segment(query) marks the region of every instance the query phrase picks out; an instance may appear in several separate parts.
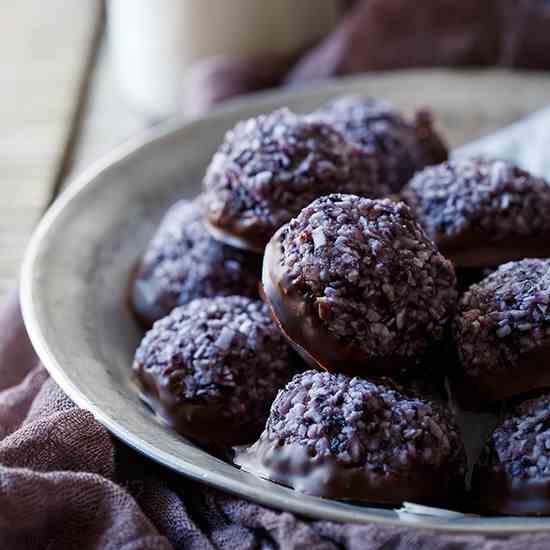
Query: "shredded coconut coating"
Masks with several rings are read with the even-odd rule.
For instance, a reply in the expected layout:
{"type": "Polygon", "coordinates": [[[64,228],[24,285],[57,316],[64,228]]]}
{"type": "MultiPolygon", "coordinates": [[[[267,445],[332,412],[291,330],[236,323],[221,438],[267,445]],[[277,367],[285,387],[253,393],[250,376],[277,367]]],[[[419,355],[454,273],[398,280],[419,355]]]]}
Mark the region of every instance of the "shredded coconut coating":
{"type": "Polygon", "coordinates": [[[469,375],[477,375],[483,372],[494,372],[515,367],[522,355],[550,341],[550,260],[534,259],[525,259],[504,264],[478,284],[473,285],[461,298],[453,325],[454,338],[462,366],[469,375]]]}
{"type": "Polygon", "coordinates": [[[320,319],[328,331],[347,344],[354,344],[367,358],[394,357],[408,358],[420,363],[422,354],[432,344],[441,339],[448,321],[452,316],[457,297],[456,280],[452,264],[441,255],[416,221],[411,210],[404,203],[396,203],[386,199],[373,200],[351,195],[336,194],[316,199],[278,233],[282,254],[281,264],[290,283],[316,308],[320,319]]]}
{"type": "Polygon", "coordinates": [[[166,388],[178,403],[223,404],[226,420],[233,422],[235,430],[260,431],[267,417],[270,405],[280,387],[284,385],[296,371],[291,353],[283,337],[271,319],[267,307],[261,302],[238,296],[198,299],[175,309],[170,315],[156,322],[153,327],[145,336],[136,353],[133,368],[138,374],[144,369],[158,379],[158,384],[166,388]]]}
{"type": "Polygon", "coordinates": [[[278,228],[299,213],[301,209],[317,197],[335,192],[347,192],[376,197],[384,196],[389,193],[389,188],[380,182],[378,176],[378,160],[372,155],[367,155],[356,146],[351,144],[331,125],[307,116],[299,116],[285,108],[277,111],[241,122],[226,134],[224,141],[214,156],[207,170],[204,181],[207,216],[214,226],[238,232],[254,232],[255,238],[263,238],[264,244],[278,228]]]}
{"type": "Polygon", "coordinates": [[[416,175],[403,190],[401,198],[414,209],[420,222],[430,237],[436,242],[440,239],[454,237],[466,231],[475,230],[490,242],[512,237],[550,237],[550,184],[543,179],[532,175],[507,161],[497,160],[470,159],[450,161],[425,169],[416,175]]]}
{"type": "Polygon", "coordinates": [[[202,222],[202,211],[199,203],[180,200],[169,209],[144,254],[134,281],[134,307],[152,322],[167,315],[174,307],[185,304],[196,298],[205,297],[225,296],[237,294],[254,298],[258,296],[258,285],[261,269],[261,257],[223,244],[212,238],[202,222]]]}
{"type": "Polygon", "coordinates": [[[528,480],[546,480],[550,478],[550,395],[546,394],[523,402],[516,407],[492,433],[481,457],[481,464],[496,472],[503,472],[515,479],[528,480]]]}
{"type": "Polygon", "coordinates": [[[296,375],[278,395],[273,404],[263,437],[285,444],[297,444],[307,447],[311,455],[332,456],[342,465],[364,467],[374,471],[403,470],[420,466],[444,467],[464,473],[465,455],[459,431],[452,412],[442,404],[411,395],[406,395],[391,387],[344,375],[309,370],[296,375]]]}
{"type": "Polygon", "coordinates": [[[380,161],[380,179],[389,185],[393,192],[399,192],[415,173],[426,166],[440,163],[448,159],[448,151],[441,137],[434,129],[430,112],[425,110],[418,111],[413,120],[408,120],[389,103],[369,97],[355,96],[345,96],[328,104],[317,112],[319,117],[330,122],[348,138],[361,146],[367,153],[376,155],[380,161]]]}

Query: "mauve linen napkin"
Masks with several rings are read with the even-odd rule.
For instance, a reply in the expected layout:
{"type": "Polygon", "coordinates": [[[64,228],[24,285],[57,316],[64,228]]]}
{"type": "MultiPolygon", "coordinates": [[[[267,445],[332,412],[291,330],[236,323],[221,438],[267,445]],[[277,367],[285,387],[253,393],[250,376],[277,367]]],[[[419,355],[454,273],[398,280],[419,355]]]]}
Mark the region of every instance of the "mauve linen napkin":
{"type": "MultiPolygon", "coordinates": [[[[271,510],[192,482],[138,455],[114,438],[87,412],[75,406],[56,385],[35,357],[22,324],[18,301],[14,294],[0,313],[0,549],[123,548],[127,549],[172,548],[235,548],[410,549],[481,550],[545,549],[550,547],[550,535],[528,535],[505,539],[473,535],[456,536],[413,529],[309,521],[288,513],[271,510]]],[[[229,95],[290,81],[388,67],[435,64],[498,63],[550,66],[550,33],[527,32],[544,26],[550,19],[545,2],[508,1],[418,2],[414,0],[370,0],[356,4],[337,30],[289,71],[289,60],[279,60],[271,65],[260,61],[224,60],[205,63],[196,73],[197,111],[229,95]],[[512,19],[518,23],[514,36],[506,35],[512,19]],[[389,37],[401,36],[391,47],[389,37]]],[[[550,112],[544,112],[514,130],[480,143],[473,151],[504,152],[522,162],[521,135],[530,134],[528,163],[544,167],[547,132],[535,128],[550,128],[550,112]],[[532,135],[541,137],[536,149],[532,135]],[[541,152],[533,157],[533,148],[541,152]]]]}
{"type": "Polygon", "coordinates": [[[340,24],[326,39],[298,59],[276,58],[268,59],[243,59],[223,56],[198,64],[192,72],[186,90],[185,111],[196,114],[204,111],[214,103],[240,93],[250,92],[282,84],[291,84],[328,77],[372,71],[417,67],[454,66],[489,66],[518,67],[532,69],[550,69],[550,0],[355,0],[340,24]]]}

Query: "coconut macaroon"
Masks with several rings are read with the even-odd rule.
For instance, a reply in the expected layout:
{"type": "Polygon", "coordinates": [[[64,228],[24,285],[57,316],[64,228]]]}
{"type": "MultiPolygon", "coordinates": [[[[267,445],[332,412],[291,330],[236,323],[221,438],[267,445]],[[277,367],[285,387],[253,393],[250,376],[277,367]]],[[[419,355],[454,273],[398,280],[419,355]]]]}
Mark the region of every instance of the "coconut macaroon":
{"type": "Polygon", "coordinates": [[[299,213],[301,209],[317,197],[336,192],[347,192],[376,197],[387,195],[390,189],[379,179],[377,158],[347,141],[342,134],[326,123],[282,109],[241,122],[226,134],[224,141],[212,159],[204,179],[206,214],[209,225],[215,236],[231,244],[260,251],[278,228],[299,213]]]}
{"type": "Polygon", "coordinates": [[[412,395],[407,395],[390,386],[344,375],[310,370],[296,375],[278,395],[272,406],[266,427],[258,441],[248,448],[237,452],[235,462],[245,470],[308,494],[330,498],[396,505],[406,500],[425,503],[446,504],[461,495],[464,488],[465,452],[453,414],[442,404],[412,395]]]}
{"type": "Polygon", "coordinates": [[[527,259],[502,265],[479,283],[472,285],[460,300],[453,326],[453,334],[460,364],[456,377],[458,391],[463,390],[470,398],[493,401],[505,398],[538,388],[550,385],[550,371],[547,366],[550,355],[550,260],[538,259],[527,259]]]}
{"type": "Polygon", "coordinates": [[[200,442],[224,445],[244,444],[253,440],[260,432],[268,415],[270,405],[280,387],[284,385],[296,371],[295,359],[285,340],[271,319],[267,307],[261,302],[238,296],[198,299],[174,309],[170,315],[155,323],[152,329],[146,334],[135,355],[133,370],[143,392],[143,398],[159,416],[181,434],[192,437],[200,442]]]}
{"type": "Polygon", "coordinates": [[[205,297],[225,296],[237,294],[257,298],[262,260],[261,256],[225,245],[214,239],[206,229],[202,220],[202,209],[198,201],[190,202],[182,199],[169,209],[139,263],[132,282],[131,291],[131,303],[136,315],[145,326],[151,326],[153,322],[165,316],[177,306],[185,304],[196,298],[205,297]]]}
{"type": "Polygon", "coordinates": [[[493,431],[474,470],[472,482],[473,497],[478,500],[482,512],[516,515],[550,515],[550,394],[544,394],[516,405],[493,431]]]}
{"type": "Polygon", "coordinates": [[[448,150],[442,138],[433,127],[432,116],[428,110],[420,110],[416,112],[413,119],[409,120],[388,102],[368,97],[351,95],[342,97],[329,103],[316,112],[317,116],[331,123],[348,138],[361,146],[367,153],[374,154],[380,159],[380,179],[391,187],[392,192],[399,192],[415,173],[426,166],[444,162],[448,157],[448,150]]]}
{"type": "Polygon", "coordinates": [[[470,160],[455,160],[425,169],[417,174],[402,191],[401,198],[411,206],[428,235],[437,245],[440,251],[460,268],[479,268],[496,266],[508,261],[531,257],[546,257],[550,255],[550,184],[543,179],[532,175],[507,161],[474,159],[470,160]]]}
{"type": "Polygon", "coordinates": [[[442,338],[447,324],[453,313],[457,296],[455,274],[451,263],[442,256],[416,221],[412,212],[406,205],[385,199],[373,200],[352,195],[335,194],[317,199],[275,234],[267,246],[263,264],[262,291],[284,333],[307,360],[313,365],[336,371],[350,370],[354,373],[368,375],[393,372],[420,364],[425,352],[442,338]]]}

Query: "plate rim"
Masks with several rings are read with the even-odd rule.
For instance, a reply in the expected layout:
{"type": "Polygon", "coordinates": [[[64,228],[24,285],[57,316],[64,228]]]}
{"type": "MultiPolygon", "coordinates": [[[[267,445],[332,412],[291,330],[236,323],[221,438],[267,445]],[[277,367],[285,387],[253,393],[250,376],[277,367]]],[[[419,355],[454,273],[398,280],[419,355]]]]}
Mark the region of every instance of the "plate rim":
{"type": "MultiPolygon", "coordinates": [[[[140,453],[183,475],[230,493],[252,500],[262,505],[307,516],[316,519],[364,524],[373,523],[395,527],[421,529],[451,533],[499,535],[504,536],[521,533],[550,531],[550,517],[547,525],[537,523],[523,527],[518,525],[503,525],[441,524],[428,517],[417,522],[372,515],[368,512],[357,513],[345,510],[339,511],[340,519],[322,507],[317,509],[313,503],[303,510],[295,502],[286,500],[284,496],[269,496],[257,489],[247,490],[247,484],[239,480],[227,480],[223,474],[214,472],[206,479],[193,464],[187,463],[185,468],[170,459],[170,454],[152,445],[126,428],[113,416],[103,411],[76,386],[65,373],[65,369],[57,359],[43,332],[35,300],[35,268],[50,231],[59,217],[79,195],[99,181],[99,176],[105,171],[127,159],[149,145],[204,120],[230,116],[245,107],[276,101],[282,102],[287,97],[294,98],[319,94],[345,92],[353,82],[368,81],[371,77],[356,76],[348,78],[326,80],[321,83],[304,85],[287,90],[278,89],[251,94],[227,102],[210,110],[205,116],[181,117],[171,119],[146,130],[115,147],[112,151],[102,156],[70,181],[66,188],[48,209],[36,227],[27,246],[22,265],[19,294],[23,319],[31,342],[42,363],[54,380],[76,405],[92,413],[95,419],[119,439],[140,453]]],[[[476,74],[475,71],[451,71],[457,74],[476,74]]],[[[445,71],[437,69],[414,72],[436,73],[445,71]]]]}

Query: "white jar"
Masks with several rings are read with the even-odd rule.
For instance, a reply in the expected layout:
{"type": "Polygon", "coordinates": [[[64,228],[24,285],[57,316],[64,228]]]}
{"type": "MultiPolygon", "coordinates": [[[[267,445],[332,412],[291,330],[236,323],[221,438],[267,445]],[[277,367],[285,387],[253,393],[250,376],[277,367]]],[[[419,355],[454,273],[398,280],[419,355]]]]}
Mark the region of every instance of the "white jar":
{"type": "Polygon", "coordinates": [[[165,116],[175,112],[181,103],[185,88],[185,74],[191,64],[200,59],[221,54],[249,56],[270,53],[291,53],[307,46],[327,33],[335,24],[341,12],[341,0],[110,0],[108,4],[108,22],[110,46],[116,77],[128,100],[151,115],[165,116]]]}

